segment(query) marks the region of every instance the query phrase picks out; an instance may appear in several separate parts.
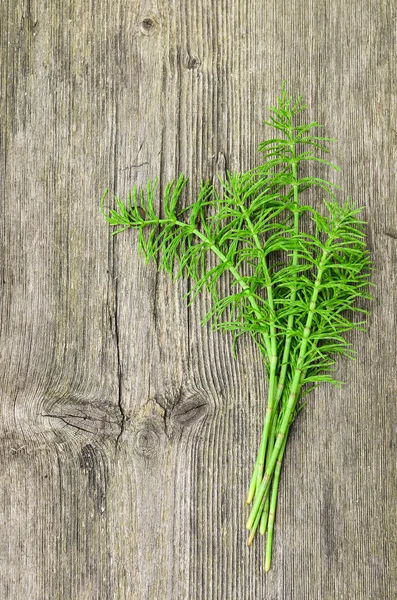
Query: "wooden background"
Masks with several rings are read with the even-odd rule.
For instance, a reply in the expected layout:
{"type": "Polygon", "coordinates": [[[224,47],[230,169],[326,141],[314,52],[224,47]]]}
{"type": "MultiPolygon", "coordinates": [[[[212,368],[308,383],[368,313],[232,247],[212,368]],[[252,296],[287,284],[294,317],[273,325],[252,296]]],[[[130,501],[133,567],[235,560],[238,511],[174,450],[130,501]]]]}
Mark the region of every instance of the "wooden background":
{"type": "Polygon", "coordinates": [[[0,434],[1,480],[0,597],[9,600],[204,600],[369,600],[397,599],[397,490],[396,481],[397,373],[396,365],[397,243],[396,190],[397,131],[396,6],[389,0],[218,0],[145,1],[109,0],[2,0],[0,9],[1,111],[1,331],[0,354],[1,415],[0,434]],[[182,299],[187,283],[176,284],[137,258],[134,232],[113,239],[97,207],[105,187],[123,197],[134,184],[159,175],[163,184],[182,170],[191,178],[211,178],[226,168],[244,168],[258,163],[257,145],[267,134],[262,123],[285,78],[291,91],[301,93],[310,105],[309,116],[325,123],[327,133],[340,139],[332,158],[343,168],[337,183],[367,208],[370,246],[377,266],[375,297],[368,333],[352,337],[359,359],[338,364],[338,375],[347,383],[341,391],[325,386],[315,392],[293,430],[281,482],[273,567],[267,578],[263,573],[264,540],[246,548],[244,497],[258,443],[266,388],[259,356],[249,339],[240,344],[237,362],[231,356],[229,339],[199,326],[208,301],[203,296],[190,311],[182,299]]]}

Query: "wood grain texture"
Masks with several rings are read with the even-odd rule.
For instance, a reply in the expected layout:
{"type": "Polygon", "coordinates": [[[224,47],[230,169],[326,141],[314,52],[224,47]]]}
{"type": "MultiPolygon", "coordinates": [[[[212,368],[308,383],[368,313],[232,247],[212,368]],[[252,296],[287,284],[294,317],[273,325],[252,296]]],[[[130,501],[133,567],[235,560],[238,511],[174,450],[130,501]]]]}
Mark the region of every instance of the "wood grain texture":
{"type": "Polygon", "coordinates": [[[180,600],[317,600],[391,600],[397,597],[397,488],[396,484],[397,374],[396,362],[397,248],[396,183],[397,136],[396,7],[386,0],[291,0],[147,1],[5,0],[0,4],[1,118],[1,334],[0,347],[1,401],[0,445],[1,475],[0,597],[9,600],[180,600]],[[149,177],[160,177],[160,187],[182,170],[192,179],[186,201],[200,178],[213,178],[219,170],[250,167],[259,161],[255,148],[266,133],[261,124],[284,79],[309,102],[311,116],[326,125],[327,132],[340,140],[333,157],[343,170],[337,179],[344,191],[366,206],[370,245],[375,261],[375,299],[368,334],[351,337],[359,355],[355,363],[339,363],[338,374],[348,384],[340,391],[323,386],[315,393],[293,429],[282,475],[272,571],[265,578],[263,541],[246,548],[244,497],[259,439],[266,387],[260,360],[249,339],[240,343],[238,361],[231,356],[229,339],[199,326],[208,302],[203,296],[189,311],[181,297],[188,289],[186,281],[175,285],[137,258],[133,232],[112,239],[97,207],[105,186],[122,198],[135,182],[143,185],[149,177]]]}

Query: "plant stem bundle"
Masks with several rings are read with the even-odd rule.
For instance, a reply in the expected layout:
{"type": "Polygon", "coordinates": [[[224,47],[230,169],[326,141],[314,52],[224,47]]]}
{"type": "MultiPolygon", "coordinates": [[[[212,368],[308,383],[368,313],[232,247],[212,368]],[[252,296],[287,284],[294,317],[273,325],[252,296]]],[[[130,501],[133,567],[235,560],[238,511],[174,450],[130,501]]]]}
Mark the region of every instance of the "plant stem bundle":
{"type": "Polygon", "coordinates": [[[335,186],[325,179],[302,174],[302,166],[314,161],[332,169],[337,168],[322,157],[332,139],[316,135],[319,123],[299,124],[304,105],[288,96],[284,87],[267,123],[277,134],[258,147],[264,158],[262,165],[244,173],[228,173],[219,193],[210,183],[202,183],[196,200],[185,209],[178,206],[187,181],[184,176],[166,186],[163,202],[163,215],[159,216],[154,208],[156,184],[149,182],[145,191],[134,188],[126,203],[116,199],[117,208],[104,215],[110,225],[118,227],[115,233],[131,228],[137,228],[139,248],[148,261],[152,259],[175,279],[182,276],[191,278],[194,286],[188,295],[190,302],[204,289],[212,296],[212,307],[201,323],[211,322],[214,329],[232,332],[233,350],[240,335],[249,333],[261,353],[268,382],[268,390],[261,439],[247,495],[247,503],[252,505],[247,524],[250,545],[258,530],[267,536],[265,570],[270,570],[274,524],[281,469],[291,424],[304,404],[303,396],[322,381],[339,385],[330,372],[338,355],[355,356],[343,334],[352,329],[363,329],[365,311],[361,300],[370,298],[368,281],[371,265],[365,242],[364,223],[360,218],[360,210],[348,200],[339,205],[334,196],[335,186]],[[317,209],[301,202],[302,196],[313,188],[319,189],[326,197],[317,209]],[[230,284],[228,295],[220,295],[220,280],[227,277],[230,284]],[[217,264],[211,267],[208,254],[216,254],[217,264]]]}

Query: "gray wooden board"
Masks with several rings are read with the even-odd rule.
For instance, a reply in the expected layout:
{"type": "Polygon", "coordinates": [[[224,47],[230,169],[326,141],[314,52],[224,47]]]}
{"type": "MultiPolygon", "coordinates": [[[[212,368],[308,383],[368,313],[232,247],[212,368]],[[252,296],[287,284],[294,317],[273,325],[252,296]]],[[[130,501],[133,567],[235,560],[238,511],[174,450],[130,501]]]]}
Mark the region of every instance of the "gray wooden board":
{"type": "Polygon", "coordinates": [[[396,488],[397,371],[396,367],[397,239],[396,198],[397,127],[396,4],[385,0],[155,1],[3,0],[0,7],[1,113],[1,424],[1,478],[0,597],[8,600],[175,599],[300,600],[392,600],[397,597],[396,488]],[[369,333],[351,336],[358,355],[356,362],[338,362],[337,375],[348,383],[340,390],[324,386],[314,392],[293,429],[282,474],[272,571],[265,577],[263,540],[246,547],[244,498],[259,439],[266,389],[260,358],[249,339],[241,341],[236,361],[230,351],[230,338],[200,326],[200,318],[210,303],[203,296],[189,310],[183,298],[188,283],[175,284],[137,257],[133,231],[113,239],[97,208],[104,187],[124,198],[134,183],[144,184],[148,177],[160,177],[160,187],[182,170],[191,178],[186,203],[201,178],[214,178],[219,170],[245,168],[259,163],[256,147],[266,134],[262,122],[284,79],[308,101],[310,117],[326,124],[326,132],[340,140],[332,155],[343,171],[334,179],[367,210],[370,246],[377,267],[369,333]]]}

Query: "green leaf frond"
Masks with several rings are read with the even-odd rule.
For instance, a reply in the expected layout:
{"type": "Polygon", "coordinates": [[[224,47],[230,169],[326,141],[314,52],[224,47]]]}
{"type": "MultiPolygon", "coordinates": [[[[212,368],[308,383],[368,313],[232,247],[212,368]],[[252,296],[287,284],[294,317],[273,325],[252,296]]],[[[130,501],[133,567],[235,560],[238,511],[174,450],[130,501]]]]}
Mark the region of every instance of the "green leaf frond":
{"type": "Polygon", "coordinates": [[[204,289],[211,295],[212,306],[201,322],[210,323],[215,330],[231,332],[234,347],[241,335],[250,334],[264,358],[268,377],[270,377],[270,358],[276,349],[280,368],[283,351],[287,338],[291,346],[285,380],[283,397],[287,394],[297,363],[301,360],[303,393],[322,381],[339,384],[330,374],[336,358],[341,355],[353,358],[354,353],[344,335],[352,329],[364,329],[366,313],[365,302],[370,299],[368,281],[372,267],[365,239],[365,224],[361,219],[361,210],[349,200],[339,204],[334,196],[337,186],[323,178],[299,175],[300,163],[313,161],[336,170],[338,168],[318,153],[328,152],[329,143],[336,140],[317,134],[318,122],[301,123],[302,113],[305,109],[300,97],[294,101],[284,87],[267,123],[278,133],[258,146],[265,162],[247,173],[227,172],[217,189],[208,182],[202,182],[193,203],[186,205],[183,198],[188,179],[183,175],[167,184],[160,204],[156,181],[149,181],[145,190],[134,187],[124,202],[115,197],[115,206],[105,213],[103,207],[107,191],[101,201],[100,210],[116,233],[132,228],[138,230],[138,248],[147,261],[153,261],[174,278],[187,277],[193,284],[187,296],[190,304],[204,289]],[[310,187],[320,188],[328,196],[319,211],[299,200],[310,187]],[[308,346],[304,358],[298,359],[303,339],[308,346]],[[310,217],[312,227],[303,227],[305,214],[310,217]],[[308,313],[312,313],[309,335],[306,324],[308,313]],[[222,291],[229,288],[229,295],[222,291]]]}

